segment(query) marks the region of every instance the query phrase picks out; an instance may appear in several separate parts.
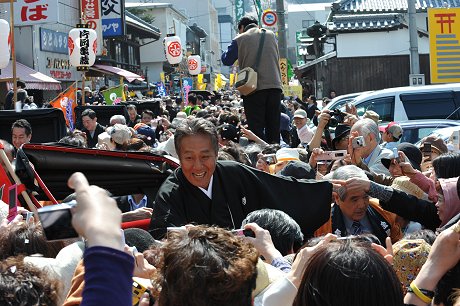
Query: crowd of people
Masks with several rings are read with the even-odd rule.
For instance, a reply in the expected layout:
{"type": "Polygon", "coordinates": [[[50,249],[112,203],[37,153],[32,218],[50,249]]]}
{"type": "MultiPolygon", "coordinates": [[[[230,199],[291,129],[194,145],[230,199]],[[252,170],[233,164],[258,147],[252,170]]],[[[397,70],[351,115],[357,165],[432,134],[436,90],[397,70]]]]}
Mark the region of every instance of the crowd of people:
{"type": "MultiPolygon", "coordinates": [[[[306,95],[304,100],[294,97],[282,97],[278,79],[275,75],[254,97],[240,97],[236,91],[227,92],[226,99],[209,100],[205,97],[190,95],[186,106],[180,99],[162,98],[159,114],[147,109],[139,114],[135,105],[127,105],[128,116],[114,115],[108,127],[100,125],[95,110],[87,109],[81,113],[83,129],[71,131],[59,143],[98,150],[138,151],[177,158],[180,165],[162,184],[155,198],[140,193],[116,197],[90,183],[82,173],[74,173],[67,184],[75,192],[63,201],[76,200],[77,204],[72,210],[72,226],[82,238],[48,242],[39,220],[18,215],[8,222],[8,204],[0,205],[2,219],[0,234],[0,305],[264,305],[332,305],[460,305],[460,154],[438,137],[426,136],[419,145],[400,142],[403,130],[394,122],[379,128],[379,114],[369,110],[362,117],[349,105],[344,113],[319,110],[314,96],[306,95]],[[121,222],[150,219],[149,231],[133,228],[120,231],[121,222]],[[254,107],[253,102],[270,107],[254,107]]],[[[239,23],[240,36],[248,31],[249,37],[238,37],[223,57],[225,63],[231,63],[243,53],[257,52],[243,46],[257,38],[257,21],[250,18],[239,23]]],[[[0,142],[11,163],[22,145],[33,141],[32,127],[24,118],[13,123],[11,145],[5,139],[0,142]]],[[[278,52],[267,38],[267,52],[278,52]]],[[[253,53],[245,58],[245,66],[256,57],[253,53]]]]}

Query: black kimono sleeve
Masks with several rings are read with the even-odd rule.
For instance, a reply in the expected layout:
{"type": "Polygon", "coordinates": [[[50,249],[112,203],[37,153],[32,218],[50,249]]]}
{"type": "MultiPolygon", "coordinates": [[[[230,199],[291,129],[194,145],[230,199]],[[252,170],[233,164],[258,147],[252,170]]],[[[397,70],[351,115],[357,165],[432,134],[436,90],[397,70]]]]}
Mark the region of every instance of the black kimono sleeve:
{"type": "Polygon", "coordinates": [[[163,184],[158,193],[155,200],[149,231],[152,236],[156,239],[161,239],[165,236],[167,227],[171,227],[180,226],[186,223],[186,218],[184,213],[178,208],[182,206],[182,201],[180,198],[180,193],[176,190],[180,187],[174,181],[174,177],[170,176],[163,184]]]}
{"type": "Polygon", "coordinates": [[[437,214],[437,209],[434,203],[419,199],[416,197],[394,189],[392,197],[386,202],[380,202],[381,207],[386,210],[394,213],[406,219],[413,221],[418,222],[428,229],[435,231],[440,226],[441,222],[437,214]]]}

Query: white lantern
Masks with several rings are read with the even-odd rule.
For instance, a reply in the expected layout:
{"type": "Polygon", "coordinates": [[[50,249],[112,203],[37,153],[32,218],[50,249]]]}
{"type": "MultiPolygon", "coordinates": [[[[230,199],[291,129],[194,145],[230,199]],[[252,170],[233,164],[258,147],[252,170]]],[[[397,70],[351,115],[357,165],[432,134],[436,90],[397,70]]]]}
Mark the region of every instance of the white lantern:
{"type": "Polygon", "coordinates": [[[77,67],[77,70],[86,70],[94,64],[96,58],[97,44],[97,34],[95,30],[87,28],[75,28],[69,31],[68,42],[69,58],[71,66],[77,67]]]}
{"type": "Polygon", "coordinates": [[[166,57],[168,62],[172,65],[179,64],[182,60],[183,55],[182,50],[181,40],[179,36],[166,36],[164,40],[164,45],[166,57]]]}
{"type": "Polygon", "coordinates": [[[11,34],[10,30],[10,26],[8,22],[6,20],[0,19],[0,50],[2,50],[0,53],[0,69],[2,69],[8,66],[10,59],[10,34],[11,34]]]}
{"type": "Polygon", "coordinates": [[[201,73],[201,57],[198,55],[192,55],[188,57],[188,68],[189,74],[194,75],[201,73]]]}

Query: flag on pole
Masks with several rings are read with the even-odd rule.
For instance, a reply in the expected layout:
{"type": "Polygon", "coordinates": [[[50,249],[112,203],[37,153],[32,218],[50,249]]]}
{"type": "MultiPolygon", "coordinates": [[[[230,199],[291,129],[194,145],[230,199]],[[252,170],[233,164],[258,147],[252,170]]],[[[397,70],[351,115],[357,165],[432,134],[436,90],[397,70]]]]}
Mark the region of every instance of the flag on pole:
{"type": "Polygon", "coordinates": [[[229,77],[229,85],[232,86],[234,85],[235,75],[236,74],[231,73],[229,77]]]}
{"type": "Polygon", "coordinates": [[[214,90],[217,91],[223,87],[222,75],[220,74],[216,74],[215,83],[215,85],[214,90]]]}
{"type": "Polygon", "coordinates": [[[107,105],[116,105],[125,100],[123,100],[123,84],[121,84],[121,85],[107,89],[108,90],[101,91],[102,95],[103,95],[107,105]]]}
{"type": "Polygon", "coordinates": [[[75,127],[75,114],[74,110],[77,105],[76,98],[76,82],[69,86],[66,90],[58,95],[55,99],[50,102],[50,105],[55,108],[61,109],[64,114],[65,119],[67,125],[72,132],[75,127]]]}
{"type": "Polygon", "coordinates": [[[197,78],[196,87],[197,90],[205,90],[206,88],[206,83],[203,82],[203,74],[198,74],[197,78]]]}

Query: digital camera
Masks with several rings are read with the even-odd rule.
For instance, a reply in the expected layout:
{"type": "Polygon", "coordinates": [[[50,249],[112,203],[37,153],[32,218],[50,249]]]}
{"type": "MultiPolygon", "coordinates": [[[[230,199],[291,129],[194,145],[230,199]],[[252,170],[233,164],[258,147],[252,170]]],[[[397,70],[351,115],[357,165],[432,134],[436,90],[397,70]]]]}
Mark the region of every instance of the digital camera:
{"type": "Polygon", "coordinates": [[[37,210],[40,221],[44,230],[45,235],[48,240],[57,240],[73,238],[77,238],[78,234],[75,230],[72,225],[72,217],[71,208],[76,205],[76,201],[71,201],[71,202],[47,206],[40,208],[37,210]]]}
{"type": "Polygon", "coordinates": [[[331,117],[328,122],[327,127],[338,127],[336,126],[340,123],[343,123],[346,116],[346,114],[342,112],[338,109],[334,109],[336,110],[329,112],[329,113],[331,117]]]}
{"type": "Polygon", "coordinates": [[[345,150],[338,150],[336,151],[326,151],[322,154],[318,155],[316,158],[317,161],[326,160],[330,161],[335,160],[342,159],[346,157],[347,151],[345,150]]]}
{"type": "Polygon", "coordinates": [[[352,146],[354,149],[357,148],[364,147],[366,144],[363,136],[359,136],[355,138],[352,141],[352,146]]]}

